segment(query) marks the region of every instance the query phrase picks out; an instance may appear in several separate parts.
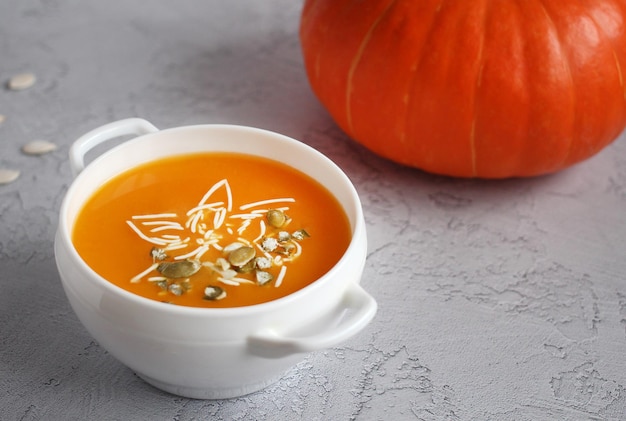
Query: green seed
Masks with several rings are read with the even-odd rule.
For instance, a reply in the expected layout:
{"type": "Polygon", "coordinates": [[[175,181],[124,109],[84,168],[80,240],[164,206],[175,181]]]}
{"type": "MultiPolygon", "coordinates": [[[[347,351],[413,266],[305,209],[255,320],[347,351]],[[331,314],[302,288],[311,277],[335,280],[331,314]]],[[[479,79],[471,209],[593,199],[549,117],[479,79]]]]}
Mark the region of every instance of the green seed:
{"type": "Polygon", "coordinates": [[[233,266],[240,267],[244,266],[247,263],[254,258],[256,253],[254,248],[247,246],[243,246],[231,252],[228,256],[228,260],[233,266]]]}
{"type": "Polygon", "coordinates": [[[269,209],[267,213],[267,220],[270,226],[275,228],[279,228],[283,226],[286,222],[288,218],[281,210],[275,209],[269,209]]]}
{"type": "Polygon", "coordinates": [[[204,291],[204,299],[209,300],[220,300],[226,297],[226,293],[221,287],[217,286],[207,286],[204,291]]]}
{"type": "Polygon", "coordinates": [[[202,265],[199,261],[195,260],[183,260],[185,261],[173,262],[164,262],[158,265],[156,269],[159,272],[164,276],[168,278],[186,278],[191,276],[198,272],[202,265]]]}

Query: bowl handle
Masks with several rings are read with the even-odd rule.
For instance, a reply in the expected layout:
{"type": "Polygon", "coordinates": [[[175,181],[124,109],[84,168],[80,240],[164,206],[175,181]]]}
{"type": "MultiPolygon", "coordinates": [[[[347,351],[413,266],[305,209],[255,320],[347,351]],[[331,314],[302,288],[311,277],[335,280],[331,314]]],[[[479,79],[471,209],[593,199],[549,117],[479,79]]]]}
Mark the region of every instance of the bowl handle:
{"type": "Polygon", "coordinates": [[[339,344],[360,331],[372,320],[377,310],[377,304],[373,297],[366,292],[359,284],[353,283],[347,290],[336,308],[331,311],[328,315],[310,326],[302,326],[283,334],[271,328],[261,330],[248,337],[249,350],[256,355],[268,358],[278,358],[297,353],[304,353],[329,348],[339,344]]]}
{"type": "Polygon", "coordinates": [[[136,118],[129,118],[110,123],[97,128],[85,134],[75,141],[71,147],[69,152],[70,164],[73,176],[76,177],[84,168],[84,158],[86,153],[98,145],[121,136],[130,135],[142,135],[152,133],[158,131],[156,127],[144,119],[136,118]]]}

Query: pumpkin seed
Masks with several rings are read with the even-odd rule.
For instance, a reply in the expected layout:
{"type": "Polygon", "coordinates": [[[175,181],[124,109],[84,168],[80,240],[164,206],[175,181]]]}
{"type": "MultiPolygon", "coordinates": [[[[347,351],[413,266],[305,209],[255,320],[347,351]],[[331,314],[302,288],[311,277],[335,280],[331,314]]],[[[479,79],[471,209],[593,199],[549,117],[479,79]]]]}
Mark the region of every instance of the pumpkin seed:
{"type": "Polygon", "coordinates": [[[166,259],[168,257],[164,249],[160,249],[156,247],[153,247],[150,252],[150,254],[153,259],[153,261],[166,259]]]}
{"type": "Polygon", "coordinates": [[[184,260],[177,262],[164,262],[158,265],[156,269],[159,272],[164,276],[168,278],[187,278],[193,275],[198,272],[202,265],[199,261],[195,260],[184,260]]]}
{"type": "Polygon", "coordinates": [[[260,271],[260,270],[256,272],[256,280],[259,285],[264,285],[273,280],[273,276],[271,273],[264,271],[260,271]]]}
{"type": "Polygon", "coordinates": [[[175,283],[168,285],[168,291],[173,294],[177,296],[179,296],[183,294],[183,288],[180,284],[176,283],[175,283]]]}
{"type": "Polygon", "coordinates": [[[6,184],[10,183],[14,181],[19,177],[20,173],[19,171],[15,170],[8,169],[4,169],[0,168],[0,185],[2,184],[6,184]]]}
{"type": "Polygon", "coordinates": [[[36,140],[25,144],[22,148],[23,152],[29,155],[40,155],[48,153],[57,149],[57,145],[51,142],[43,140],[36,140]]]}
{"type": "Polygon", "coordinates": [[[290,243],[287,243],[283,245],[281,250],[279,253],[284,255],[289,256],[293,253],[296,247],[296,246],[290,243]]]}
{"type": "Polygon", "coordinates": [[[237,268],[237,272],[242,273],[250,273],[255,270],[256,266],[256,261],[253,259],[248,262],[242,266],[237,268]]]}
{"type": "Polygon", "coordinates": [[[278,234],[278,241],[281,242],[285,242],[290,240],[291,238],[291,234],[286,231],[280,231],[278,234]]]}
{"type": "Polygon", "coordinates": [[[299,241],[310,237],[310,234],[303,229],[302,229],[295,231],[292,235],[292,237],[299,241]]]}
{"type": "Polygon", "coordinates": [[[269,209],[266,216],[269,225],[275,228],[279,228],[283,226],[287,222],[288,218],[282,210],[276,209],[269,209]]]}
{"type": "Polygon", "coordinates": [[[247,246],[242,246],[231,252],[228,256],[228,260],[233,266],[242,267],[252,259],[254,258],[256,253],[254,248],[247,246]]]}
{"type": "Polygon", "coordinates": [[[222,288],[218,286],[214,286],[210,285],[205,288],[204,293],[204,299],[209,300],[220,300],[226,297],[226,292],[222,288]]]}
{"type": "MultiPolygon", "coordinates": [[[[188,228],[195,234],[201,234],[200,238],[188,237],[183,240],[179,235],[164,235],[160,237],[150,237],[141,233],[139,229],[134,230],[141,237],[155,245],[150,251],[152,265],[144,271],[130,280],[137,283],[143,276],[154,285],[158,295],[163,298],[182,295],[199,286],[191,284],[201,277],[191,278],[204,266],[208,268],[206,274],[221,286],[211,285],[204,287],[203,296],[204,300],[221,300],[227,297],[226,288],[236,287],[242,284],[249,284],[261,286],[272,283],[274,287],[279,287],[284,279],[288,264],[300,255],[302,249],[298,241],[310,236],[304,229],[288,233],[286,226],[293,221],[285,212],[290,208],[282,207],[255,211],[250,214],[239,214],[230,216],[244,219],[237,228],[234,223],[225,222],[222,228],[231,240],[230,244],[222,247],[222,241],[226,235],[218,230],[220,223],[213,221],[214,229],[207,230],[207,224],[193,215],[184,226],[176,223],[170,223],[168,218],[178,217],[177,213],[161,213],[135,216],[131,219],[160,219],[141,223],[145,225],[154,225],[167,224],[166,229],[181,229],[188,228]],[[253,219],[261,215],[266,219],[260,222],[261,234],[253,239],[245,237],[243,233],[253,219]],[[205,261],[200,260],[210,247],[222,252],[221,257],[205,261]],[[190,242],[199,245],[194,251],[177,256],[175,250],[187,247],[190,242]],[[159,276],[149,276],[155,269],[159,276]],[[269,273],[276,267],[277,273],[269,273]]],[[[21,147],[25,154],[42,154],[56,149],[56,144],[44,141],[34,141],[21,147]]],[[[213,204],[204,204],[197,208],[210,210],[224,220],[227,210],[221,201],[213,204]]],[[[283,202],[295,202],[295,199],[273,199],[245,205],[247,207],[283,202]]],[[[190,215],[197,210],[193,208],[186,215],[190,215]]],[[[161,229],[157,227],[150,231],[154,232],[161,229]]]]}
{"type": "Polygon", "coordinates": [[[36,80],[36,76],[32,73],[20,73],[10,78],[8,82],[8,88],[11,90],[23,90],[27,89],[31,87],[35,84],[36,80]]]}

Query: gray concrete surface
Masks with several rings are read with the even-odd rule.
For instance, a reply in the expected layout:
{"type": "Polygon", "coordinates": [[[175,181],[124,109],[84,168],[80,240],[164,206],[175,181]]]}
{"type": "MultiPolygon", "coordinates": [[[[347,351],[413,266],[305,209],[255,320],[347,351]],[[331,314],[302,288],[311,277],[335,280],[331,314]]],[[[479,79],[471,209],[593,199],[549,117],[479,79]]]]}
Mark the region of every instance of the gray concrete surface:
{"type": "Polygon", "coordinates": [[[559,174],[534,179],[487,182],[440,178],[392,164],[366,151],[341,133],[311,93],[303,69],[297,34],[301,2],[289,0],[123,1],[28,0],[0,2],[0,113],[7,118],[0,126],[0,167],[20,169],[19,180],[0,187],[0,420],[527,420],[626,420],[626,140],[623,136],[596,157],[559,174]],[[72,180],[67,155],[70,144],[81,134],[106,122],[133,116],[143,117],[162,128],[199,123],[234,123],[261,127],[293,136],[327,154],[349,174],[361,196],[368,226],[369,256],[362,285],[379,300],[379,315],[364,332],[338,348],[309,354],[279,382],[256,394],[227,401],[189,400],[163,393],[146,384],[99,346],[82,327],[67,304],[55,267],[52,246],[61,199],[72,180]],[[20,146],[36,138],[55,142],[60,148],[43,156],[26,156],[20,146]],[[9,91],[4,84],[14,73],[35,72],[38,82],[26,91],[9,91]]]}

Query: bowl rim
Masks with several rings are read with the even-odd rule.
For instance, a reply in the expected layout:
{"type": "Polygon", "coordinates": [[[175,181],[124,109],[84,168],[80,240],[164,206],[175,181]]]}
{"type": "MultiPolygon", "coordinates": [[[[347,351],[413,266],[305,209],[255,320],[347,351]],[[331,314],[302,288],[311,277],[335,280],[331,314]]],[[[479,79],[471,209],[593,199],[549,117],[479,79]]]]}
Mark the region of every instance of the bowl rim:
{"type": "MultiPolygon", "coordinates": [[[[200,124],[169,128],[136,137],[114,146],[94,159],[74,178],[65,194],[60,209],[55,243],[62,242],[74,264],[78,264],[81,272],[89,275],[89,282],[95,282],[97,286],[135,304],[158,311],[189,316],[205,316],[211,314],[234,317],[262,313],[286,306],[324,286],[344,266],[350,264],[351,257],[359,247],[367,248],[366,229],[361,202],[355,187],[343,170],[328,157],[316,149],[302,142],[288,136],[268,130],[249,126],[232,124],[200,124]],[[78,253],[71,239],[71,231],[68,225],[68,216],[71,199],[85,178],[101,164],[133,144],[158,135],[162,135],[191,129],[198,130],[208,130],[223,129],[251,133],[260,133],[282,142],[286,142],[315,157],[326,166],[328,171],[333,171],[345,186],[350,193],[349,201],[353,203],[354,211],[354,222],[342,202],[331,192],[339,202],[351,223],[352,235],[348,246],[339,259],[328,271],[309,284],[285,296],[266,302],[244,306],[217,308],[196,307],[180,305],[172,305],[135,294],[109,281],[92,269],[78,253]]],[[[159,157],[138,162],[127,167],[124,172],[146,163],[163,158],[159,157]]],[[[284,163],[316,180],[330,192],[329,187],[313,176],[288,163],[284,163]]],[[[274,161],[278,160],[256,153],[249,153],[249,155],[264,157],[274,161]]],[[[190,154],[188,151],[167,155],[173,156],[190,154]]],[[[61,279],[64,285],[73,289],[65,280],[61,279]]],[[[211,153],[210,149],[199,153],[211,153]]]]}

